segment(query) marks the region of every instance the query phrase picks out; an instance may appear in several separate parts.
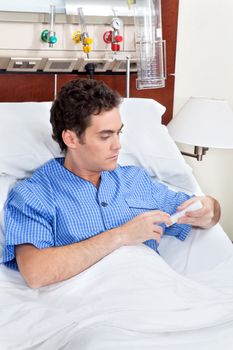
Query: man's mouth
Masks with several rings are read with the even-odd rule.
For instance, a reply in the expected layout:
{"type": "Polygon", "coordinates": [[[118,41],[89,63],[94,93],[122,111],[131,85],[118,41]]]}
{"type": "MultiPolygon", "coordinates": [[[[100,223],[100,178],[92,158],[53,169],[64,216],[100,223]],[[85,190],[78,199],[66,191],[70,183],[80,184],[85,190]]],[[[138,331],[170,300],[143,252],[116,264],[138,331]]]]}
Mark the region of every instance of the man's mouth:
{"type": "Polygon", "coordinates": [[[106,159],[108,159],[113,160],[118,158],[119,154],[115,154],[117,155],[114,155],[106,159]]]}

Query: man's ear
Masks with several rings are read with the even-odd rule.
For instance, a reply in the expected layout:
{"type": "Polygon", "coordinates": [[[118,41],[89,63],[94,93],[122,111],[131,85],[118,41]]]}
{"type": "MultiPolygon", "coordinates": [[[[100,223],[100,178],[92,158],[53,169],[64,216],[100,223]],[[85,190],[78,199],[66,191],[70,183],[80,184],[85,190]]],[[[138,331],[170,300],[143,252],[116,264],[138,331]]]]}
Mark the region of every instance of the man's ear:
{"type": "Polygon", "coordinates": [[[66,145],[68,148],[75,149],[78,142],[78,140],[77,136],[75,132],[67,129],[68,130],[63,130],[62,135],[63,141],[66,145]]]}

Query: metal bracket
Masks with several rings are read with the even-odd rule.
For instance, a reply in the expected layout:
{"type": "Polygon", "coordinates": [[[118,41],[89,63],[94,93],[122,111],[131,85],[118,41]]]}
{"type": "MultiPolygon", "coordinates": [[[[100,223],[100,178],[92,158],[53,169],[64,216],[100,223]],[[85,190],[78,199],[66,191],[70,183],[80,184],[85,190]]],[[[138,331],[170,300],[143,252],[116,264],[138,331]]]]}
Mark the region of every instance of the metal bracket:
{"type": "Polygon", "coordinates": [[[182,156],[183,155],[192,157],[197,159],[197,161],[202,161],[203,155],[206,155],[206,151],[207,152],[209,148],[205,147],[198,146],[194,146],[194,153],[190,153],[181,151],[182,156]]]}

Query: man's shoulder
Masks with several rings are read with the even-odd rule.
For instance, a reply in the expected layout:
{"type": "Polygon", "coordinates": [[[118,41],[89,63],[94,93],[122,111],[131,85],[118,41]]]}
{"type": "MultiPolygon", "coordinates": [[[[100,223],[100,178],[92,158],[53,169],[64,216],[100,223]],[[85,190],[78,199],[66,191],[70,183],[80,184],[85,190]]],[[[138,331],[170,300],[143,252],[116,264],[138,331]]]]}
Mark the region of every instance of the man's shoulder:
{"type": "Polygon", "coordinates": [[[61,164],[63,163],[63,159],[65,158],[53,158],[51,159],[42,165],[37,169],[36,169],[31,178],[41,177],[47,177],[54,176],[55,173],[59,171],[61,171],[61,164]]]}
{"type": "Polygon", "coordinates": [[[51,178],[54,177],[54,170],[56,159],[52,159],[47,162],[34,171],[31,177],[25,179],[18,182],[11,190],[8,197],[20,196],[24,198],[37,197],[37,198],[44,197],[42,198],[50,197],[51,193],[51,178]]]}

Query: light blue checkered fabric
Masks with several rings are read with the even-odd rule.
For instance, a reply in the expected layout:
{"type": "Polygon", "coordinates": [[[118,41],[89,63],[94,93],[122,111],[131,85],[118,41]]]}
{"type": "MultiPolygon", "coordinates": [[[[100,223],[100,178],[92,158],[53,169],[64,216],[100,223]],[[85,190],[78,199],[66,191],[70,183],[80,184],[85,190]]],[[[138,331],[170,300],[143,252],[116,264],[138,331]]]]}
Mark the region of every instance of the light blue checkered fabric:
{"type": "MultiPolygon", "coordinates": [[[[48,162],[37,170],[30,179],[27,179],[16,185],[9,194],[5,207],[5,222],[6,242],[3,255],[3,261],[9,267],[17,269],[15,257],[15,245],[26,243],[30,243],[40,249],[50,247],[67,245],[87,239],[107,230],[117,227],[129,221],[142,212],[158,209],[172,214],[176,211],[176,207],[189,198],[187,194],[180,192],[174,192],[170,190],[163,184],[152,181],[146,171],[140,168],[131,166],[119,167],[115,170],[110,172],[106,171],[102,172],[100,185],[97,189],[93,184],[75,175],[63,166],[64,158],[57,158],[48,162]]],[[[181,240],[185,239],[191,227],[187,225],[175,225],[165,229],[165,234],[173,235],[181,240]]],[[[157,243],[153,239],[145,242],[152,249],[157,250],[157,243]]]]}

